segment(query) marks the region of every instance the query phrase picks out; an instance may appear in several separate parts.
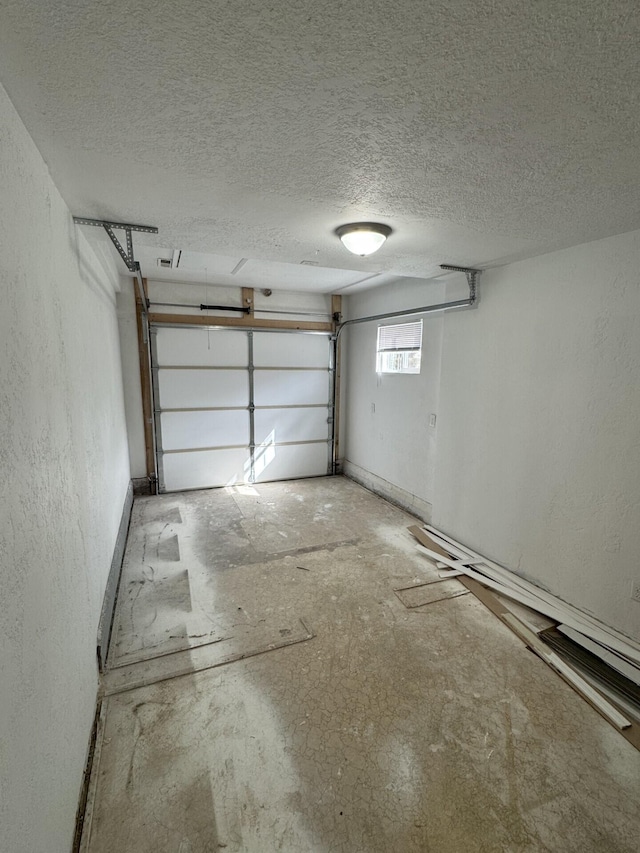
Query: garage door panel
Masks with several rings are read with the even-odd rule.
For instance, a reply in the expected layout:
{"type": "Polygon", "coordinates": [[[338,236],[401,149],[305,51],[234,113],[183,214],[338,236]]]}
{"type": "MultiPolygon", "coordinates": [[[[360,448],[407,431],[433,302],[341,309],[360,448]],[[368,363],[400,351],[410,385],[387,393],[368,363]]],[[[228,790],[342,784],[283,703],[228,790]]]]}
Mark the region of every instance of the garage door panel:
{"type": "Polygon", "coordinates": [[[264,482],[305,477],[326,475],[328,463],[328,444],[327,443],[275,446],[270,444],[256,448],[255,465],[255,482],[264,482]]]}
{"type": "Polygon", "coordinates": [[[328,370],[297,370],[293,371],[281,370],[256,370],[254,374],[254,401],[256,406],[272,406],[285,405],[296,406],[310,404],[328,404],[329,382],[328,370]]]}
{"type": "Polygon", "coordinates": [[[249,445],[249,416],[247,410],[233,410],[231,411],[200,411],[178,412],[162,412],[161,417],[162,442],[164,450],[221,447],[232,445],[249,445]]]}
{"type": "Polygon", "coordinates": [[[192,327],[179,329],[155,328],[152,346],[156,396],[158,465],[162,492],[217,487],[254,480],[261,482],[326,475],[329,461],[330,439],[329,409],[331,348],[327,336],[281,333],[204,329],[192,327]],[[250,445],[252,434],[256,445],[252,463],[250,445]],[[249,405],[252,379],[255,410],[249,405]],[[248,358],[251,351],[253,371],[248,358]]]}
{"type": "Polygon", "coordinates": [[[248,367],[248,341],[246,333],[227,331],[187,328],[186,329],[160,328],[157,332],[156,344],[158,365],[193,366],[248,367]]]}
{"type": "Polygon", "coordinates": [[[260,444],[266,440],[272,435],[275,442],[296,442],[314,440],[327,440],[329,436],[328,411],[326,407],[315,408],[259,409],[255,410],[255,444],[260,444]]]}
{"type": "Polygon", "coordinates": [[[187,369],[177,370],[162,368],[158,371],[159,400],[161,409],[183,408],[230,407],[247,407],[249,396],[248,373],[241,370],[191,370],[187,369]]]}
{"type": "Polygon", "coordinates": [[[284,333],[259,333],[254,333],[253,343],[254,353],[254,365],[260,367],[312,367],[327,368],[329,360],[329,338],[324,335],[311,335],[284,333]]]}
{"type": "Polygon", "coordinates": [[[249,476],[249,448],[206,451],[200,451],[163,454],[163,467],[165,490],[170,491],[226,486],[247,480],[249,476]]]}

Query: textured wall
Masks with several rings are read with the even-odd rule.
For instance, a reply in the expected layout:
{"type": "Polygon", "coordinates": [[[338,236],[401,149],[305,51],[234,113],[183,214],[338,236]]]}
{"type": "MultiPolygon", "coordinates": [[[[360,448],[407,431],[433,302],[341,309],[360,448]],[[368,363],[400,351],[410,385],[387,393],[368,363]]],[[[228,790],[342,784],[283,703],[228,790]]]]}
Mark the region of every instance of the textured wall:
{"type": "MultiPolygon", "coordinates": [[[[343,414],[345,437],[342,454],[345,460],[345,470],[369,484],[367,478],[358,470],[350,470],[351,464],[404,491],[404,496],[373,480],[371,486],[407,506],[415,506],[419,514],[429,514],[423,503],[432,503],[437,429],[429,427],[429,413],[437,413],[439,385],[442,317],[438,315],[424,315],[421,374],[417,375],[376,374],[376,348],[378,323],[374,322],[348,327],[344,333],[346,404],[343,414]]],[[[405,281],[396,285],[372,290],[348,299],[348,316],[354,318],[436,303],[443,299],[444,285],[405,281]]]]}
{"type": "Polygon", "coordinates": [[[0,695],[0,848],[8,853],[69,853],[97,686],[95,645],[98,619],[129,476],[114,296],[116,278],[97,264],[83,237],[77,232],[41,158],[5,94],[0,87],[0,246],[0,288],[3,294],[0,315],[0,557],[0,652],[2,680],[0,695]]]}
{"type": "Polygon", "coordinates": [[[632,578],[639,579],[640,529],[640,396],[637,385],[640,374],[640,232],[633,232],[511,265],[482,274],[479,310],[447,315],[444,328],[434,523],[468,544],[632,636],[640,640],[640,604],[630,601],[632,578]]]}

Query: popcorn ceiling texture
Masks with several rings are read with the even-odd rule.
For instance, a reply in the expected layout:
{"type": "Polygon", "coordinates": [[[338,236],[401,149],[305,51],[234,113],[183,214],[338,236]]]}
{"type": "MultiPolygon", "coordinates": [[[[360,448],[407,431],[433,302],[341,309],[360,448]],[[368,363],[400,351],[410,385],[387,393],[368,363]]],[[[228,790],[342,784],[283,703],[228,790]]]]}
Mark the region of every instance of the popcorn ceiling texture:
{"type": "Polygon", "coordinates": [[[66,853],[70,847],[96,697],[96,640],[98,620],[129,478],[114,293],[118,275],[98,264],[83,236],[79,234],[37,151],[0,86],[0,184],[0,289],[3,295],[0,316],[0,520],[0,650],[2,682],[0,693],[0,847],[8,853],[66,853]]]}
{"type": "Polygon", "coordinates": [[[449,3],[408,0],[346,3],[328,0],[275,4],[258,1],[177,4],[172,1],[50,4],[5,2],[0,50],[0,77],[51,169],[54,180],[74,212],[158,224],[163,245],[296,262],[314,256],[321,264],[425,275],[444,260],[488,266],[638,227],[637,139],[640,128],[640,7],[632,0],[538,0],[459,0],[449,3]],[[348,259],[331,231],[337,224],[362,217],[381,219],[397,229],[383,253],[367,260],[348,259]]]}

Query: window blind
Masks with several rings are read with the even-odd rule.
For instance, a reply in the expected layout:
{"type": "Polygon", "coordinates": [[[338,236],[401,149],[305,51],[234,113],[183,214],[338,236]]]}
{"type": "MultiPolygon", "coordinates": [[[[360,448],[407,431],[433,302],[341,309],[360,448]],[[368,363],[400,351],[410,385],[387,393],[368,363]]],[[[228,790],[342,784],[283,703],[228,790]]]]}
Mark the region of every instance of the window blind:
{"type": "Polygon", "coordinates": [[[382,326],[378,328],[378,341],[377,348],[378,352],[418,351],[421,349],[422,327],[423,323],[421,319],[420,321],[396,325],[382,326]]]}

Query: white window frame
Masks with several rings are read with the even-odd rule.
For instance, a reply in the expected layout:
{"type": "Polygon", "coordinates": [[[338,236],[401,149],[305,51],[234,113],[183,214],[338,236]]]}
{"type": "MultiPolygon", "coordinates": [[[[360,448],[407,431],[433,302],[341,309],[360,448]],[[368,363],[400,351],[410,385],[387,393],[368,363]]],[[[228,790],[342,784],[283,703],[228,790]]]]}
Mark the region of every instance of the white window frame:
{"type": "Polygon", "coordinates": [[[419,374],[421,369],[421,356],[423,324],[422,320],[399,324],[378,326],[376,353],[376,372],[384,374],[419,374]]]}

